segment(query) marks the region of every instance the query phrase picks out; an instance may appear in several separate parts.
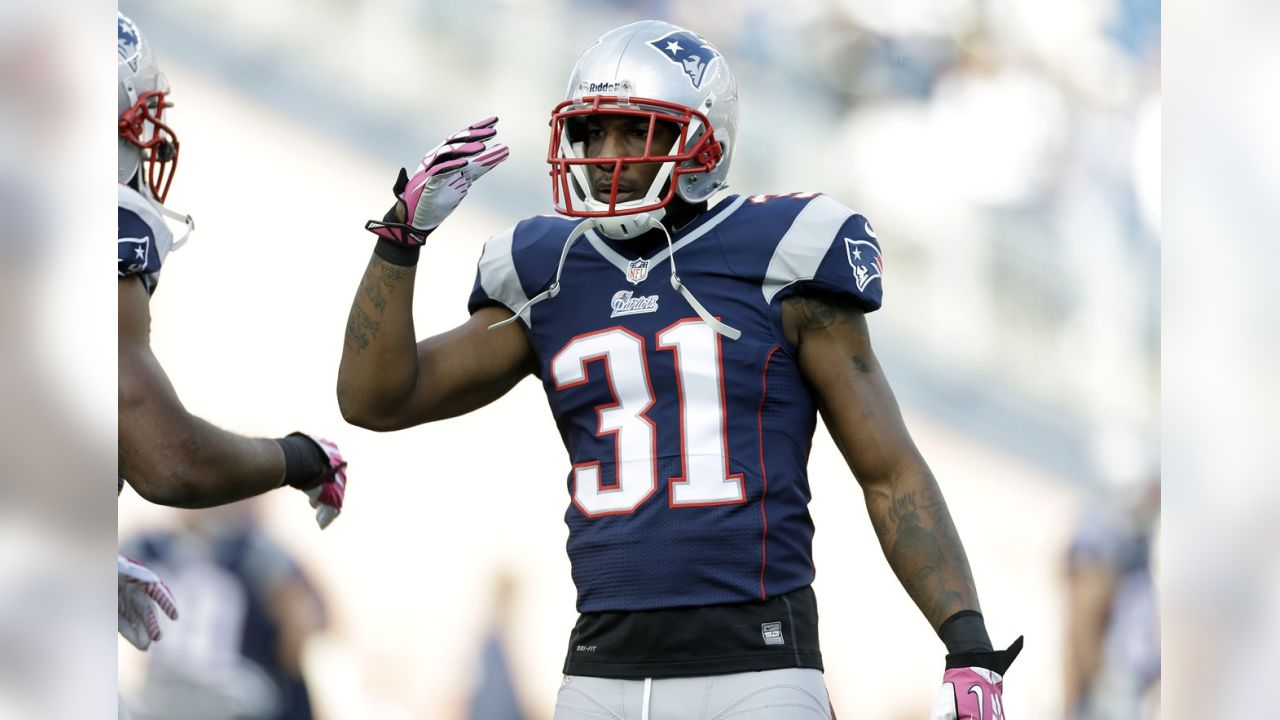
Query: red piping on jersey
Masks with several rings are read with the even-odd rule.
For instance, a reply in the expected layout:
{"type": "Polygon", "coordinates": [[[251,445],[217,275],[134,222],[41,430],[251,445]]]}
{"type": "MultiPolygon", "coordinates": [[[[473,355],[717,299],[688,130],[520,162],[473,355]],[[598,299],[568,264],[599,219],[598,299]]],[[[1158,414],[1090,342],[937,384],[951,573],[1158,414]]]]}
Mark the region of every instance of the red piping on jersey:
{"type": "Polygon", "coordinates": [[[767,371],[773,355],[782,345],[776,344],[767,355],[762,372],[762,390],[761,401],[758,413],[758,420],[760,465],[763,487],[760,504],[762,517],[761,560],[760,585],[761,601],[767,600],[765,588],[766,550],[767,528],[767,516],[765,508],[765,500],[767,496],[767,472],[765,468],[764,454],[762,413],[767,395],[767,371]]]}

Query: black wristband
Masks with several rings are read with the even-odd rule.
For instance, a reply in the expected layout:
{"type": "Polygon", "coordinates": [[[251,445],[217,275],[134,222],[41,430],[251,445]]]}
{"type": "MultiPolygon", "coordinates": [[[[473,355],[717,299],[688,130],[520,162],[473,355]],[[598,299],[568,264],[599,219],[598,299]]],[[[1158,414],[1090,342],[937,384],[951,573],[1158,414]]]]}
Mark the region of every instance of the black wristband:
{"type": "Polygon", "coordinates": [[[301,489],[310,489],[324,474],[329,468],[328,456],[314,442],[304,434],[295,432],[285,437],[275,439],[284,454],[285,470],[281,486],[287,485],[301,489]]]}
{"type": "Polygon", "coordinates": [[[421,246],[401,244],[387,238],[379,237],[374,252],[376,256],[391,264],[404,267],[415,266],[419,260],[421,246]]]}
{"type": "Polygon", "coordinates": [[[949,653],[989,652],[993,649],[982,614],[973,610],[962,610],[950,616],[939,626],[938,634],[945,644],[949,653]]]}
{"type": "Polygon", "coordinates": [[[992,671],[1002,676],[1006,674],[1012,663],[1020,653],[1025,639],[1020,635],[1008,649],[1001,651],[978,651],[950,653],[946,656],[946,669],[977,667],[992,671]]]}

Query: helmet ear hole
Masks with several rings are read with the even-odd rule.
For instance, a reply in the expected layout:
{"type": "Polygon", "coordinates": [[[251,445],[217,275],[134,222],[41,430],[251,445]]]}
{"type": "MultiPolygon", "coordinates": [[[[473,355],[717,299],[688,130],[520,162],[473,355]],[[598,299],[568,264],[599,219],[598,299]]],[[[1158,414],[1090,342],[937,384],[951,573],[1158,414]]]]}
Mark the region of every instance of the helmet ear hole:
{"type": "Polygon", "coordinates": [[[166,141],[161,141],[154,149],[157,162],[166,163],[172,161],[176,156],[176,150],[172,142],[166,141]]]}

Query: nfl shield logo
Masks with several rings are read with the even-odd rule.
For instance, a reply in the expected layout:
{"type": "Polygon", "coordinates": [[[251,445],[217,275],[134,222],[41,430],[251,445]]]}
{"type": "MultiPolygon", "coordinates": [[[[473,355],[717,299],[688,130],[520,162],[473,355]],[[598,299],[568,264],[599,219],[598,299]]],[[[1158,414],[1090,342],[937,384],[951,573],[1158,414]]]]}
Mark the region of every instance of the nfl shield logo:
{"type": "Polygon", "coordinates": [[[627,280],[633,284],[638,284],[642,282],[647,278],[649,265],[649,260],[645,259],[639,259],[629,262],[627,270],[627,280]]]}

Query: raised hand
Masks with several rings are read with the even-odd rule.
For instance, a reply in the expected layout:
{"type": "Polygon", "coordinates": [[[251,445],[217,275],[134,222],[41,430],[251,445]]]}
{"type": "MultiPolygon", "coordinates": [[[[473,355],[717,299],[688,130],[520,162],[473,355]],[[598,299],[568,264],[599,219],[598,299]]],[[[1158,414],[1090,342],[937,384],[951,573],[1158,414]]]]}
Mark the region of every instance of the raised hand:
{"type": "Polygon", "coordinates": [[[463,200],[474,182],[509,157],[509,148],[499,143],[490,148],[485,143],[496,135],[497,117],[490,117],[449,136],[442,143],[426,153],[411,176],[403,167],[393,189],[398,203],[381,221],[369,221],[365,228],[378,235],[401,244],[419,246],[425,243],[426,236],[443,222],[463,200]]]}

